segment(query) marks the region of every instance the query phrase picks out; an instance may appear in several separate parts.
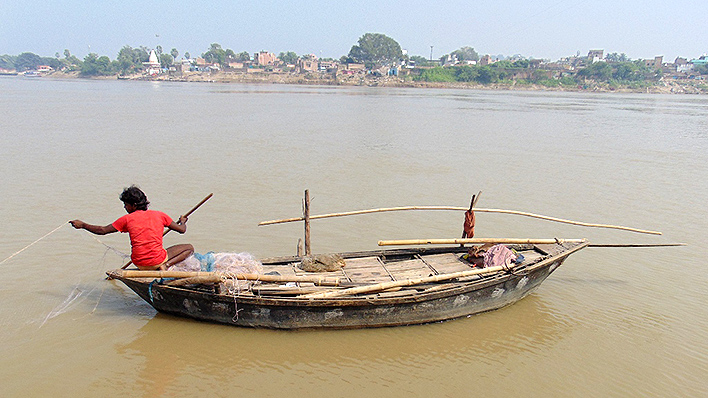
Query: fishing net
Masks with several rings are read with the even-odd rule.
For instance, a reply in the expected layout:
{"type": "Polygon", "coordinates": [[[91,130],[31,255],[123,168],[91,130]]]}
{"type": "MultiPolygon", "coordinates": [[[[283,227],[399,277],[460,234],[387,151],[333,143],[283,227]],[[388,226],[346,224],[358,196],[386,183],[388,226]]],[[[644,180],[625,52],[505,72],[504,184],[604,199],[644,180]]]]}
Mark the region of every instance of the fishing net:
{"type": "Polygon", "coordinates": [[[236,274],[263,274],[263,266],[254,256],[247,252],[237,253],[219,253],[209,252],[205,254],[195,253],[183,261],[169,268],[172,271],[191,271],[220,272],[224,274],[225,281],[222,286],[230,293],[233,294],[250,288],[254,282],[241,280],[236,280],[236,274]]]}

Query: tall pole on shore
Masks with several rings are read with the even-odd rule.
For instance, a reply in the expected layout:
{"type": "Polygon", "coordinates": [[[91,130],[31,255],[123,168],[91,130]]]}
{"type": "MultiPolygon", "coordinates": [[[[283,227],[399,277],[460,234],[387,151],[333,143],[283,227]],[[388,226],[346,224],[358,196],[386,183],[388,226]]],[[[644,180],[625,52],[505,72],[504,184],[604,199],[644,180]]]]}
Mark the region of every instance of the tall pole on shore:
{"type": "Polygon", "coordinates": [[[430,61],[434,60],[433,59],[433,47],[431,44],[430,49],[431,47],[430,57],[430,61]]]}

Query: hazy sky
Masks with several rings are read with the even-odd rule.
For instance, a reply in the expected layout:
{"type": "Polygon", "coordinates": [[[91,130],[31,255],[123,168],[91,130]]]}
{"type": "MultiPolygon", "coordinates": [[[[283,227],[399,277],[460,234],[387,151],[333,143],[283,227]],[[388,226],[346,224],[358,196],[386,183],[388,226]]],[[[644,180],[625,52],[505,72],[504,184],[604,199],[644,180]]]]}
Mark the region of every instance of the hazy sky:
{"type": "Polygon", "coordinates": [[[585,56],[590,49],[604,49],[606,53],[625,53],[633,59],[663,55],[668,62],[679,56],[694,58],[708,52],[708,0],[583,0],[520,0],[444,1],[440,2],[413,0],[361,0],[339,1],[307,0],[278,2],[258,0],[245,1],[119,0],[0,0],[0,54],[18,55],[23,52],[33,52],[42,56],[50,56],[67,49],[82,59],[89,51],[114,58],[123,45],[153,47],[160,45],[167,51],[174,47],[182,54],[189,51],[193,57],[205,52],[214,41],[237,52],[265,50],[276,53],[286,51],[335,58],[345,55],[365,32],[383,33],[393,38],[412,55],[430,56],[432,46],[435,59],[463,46],[471,46],[481,54],[521,55],[554,60],[579,52],[585,56]]]}

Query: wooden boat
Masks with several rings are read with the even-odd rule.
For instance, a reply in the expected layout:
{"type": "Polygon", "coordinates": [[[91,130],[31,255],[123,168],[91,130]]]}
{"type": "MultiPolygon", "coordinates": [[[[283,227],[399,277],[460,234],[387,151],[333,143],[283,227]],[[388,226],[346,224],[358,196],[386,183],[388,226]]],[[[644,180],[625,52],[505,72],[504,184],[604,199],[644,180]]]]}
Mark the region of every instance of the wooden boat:
{"type": "Polygon", "coordinates": [[[545,244],[506,244],[524,256],[523,262],[503,267],[481,268],[481,259],[466,260],[463,256],[473,247],[450,246],[427,248],[409,248],[340,253],[346,264],[340,271],[315,273],[301,271],[298,266],[303,258],[297,256],[262,259],[263,274],[253,276],[198,273],[197,279],[187,280],[181,279],[165,281],[159,277],[178,276],[195,276],[167,271],[140,271],[118,270],[108,272],[109,276],[122,282],[160,312],[207,321],[239,326],[276,329],[357,328],[409,325],[443,321],[497,309],[517,302],[536,288],[572,254],[588,246],[587,240],[558,240],[545,244]],[[250,288],[235,292],[226,288],[236,282],[230,279],[253,279],[250,288]]]}

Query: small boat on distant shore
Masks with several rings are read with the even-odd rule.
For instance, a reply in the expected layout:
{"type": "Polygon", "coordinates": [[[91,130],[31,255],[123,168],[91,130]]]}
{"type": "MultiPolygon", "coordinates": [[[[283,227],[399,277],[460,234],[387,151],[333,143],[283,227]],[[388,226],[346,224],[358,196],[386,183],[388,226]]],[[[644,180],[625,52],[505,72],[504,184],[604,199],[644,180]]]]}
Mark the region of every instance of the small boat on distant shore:
{"type": "Polygon", "coordinates": [[[523,256],[523,261],[507,266],[481,268],[482,259],[465,256],[473,247],[410,248],[344,253],[339,254],[344,261],[344,267],[334,272],[304,272],[299,268],[304,258],[299,256],[262,259],[263,273],[256,275],[198,272],[117,270],[107,273],[111,277],[121,281],[158,311],[199,320],[248,327],[280,329],[357,328],[410,325],[449,320],[500,308],[517,302],[536,288],[571,255],[589,245],[586,240],[578,239],[539,244],[509,244],[504,246],[523,256]],[[237,285],[245,280],[251,281],[246,289],[237,285]]]}

